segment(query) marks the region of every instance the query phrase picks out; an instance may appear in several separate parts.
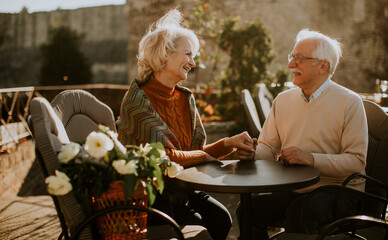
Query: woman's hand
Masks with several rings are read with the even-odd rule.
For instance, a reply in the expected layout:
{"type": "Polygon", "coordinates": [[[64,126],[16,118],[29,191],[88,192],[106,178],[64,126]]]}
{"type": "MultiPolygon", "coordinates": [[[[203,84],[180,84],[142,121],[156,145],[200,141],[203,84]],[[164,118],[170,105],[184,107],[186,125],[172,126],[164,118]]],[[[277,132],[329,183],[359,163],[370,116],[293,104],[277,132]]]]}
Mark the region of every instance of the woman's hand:
{"type": "Polygon", "coordinates": [[[253,154],[255,150],[254,147],[255,143],[254,141],[249,135],[246,131],[229,138],[225,139],[224,144],[225,147],[230,148],[236,148],[239,150],[244,150],[248,152],[253,152],[253,154]]]}

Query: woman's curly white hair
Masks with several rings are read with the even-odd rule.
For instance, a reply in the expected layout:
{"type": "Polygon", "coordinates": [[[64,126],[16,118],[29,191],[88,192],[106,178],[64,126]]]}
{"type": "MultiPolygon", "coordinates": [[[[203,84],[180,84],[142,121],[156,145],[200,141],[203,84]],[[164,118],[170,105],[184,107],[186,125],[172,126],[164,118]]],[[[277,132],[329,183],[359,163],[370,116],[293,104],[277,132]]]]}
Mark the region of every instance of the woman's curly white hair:
{"type": "Polygon", "coordinates": [[[153,72],[162,70],[168,57],[168,52],[174,52],[181,40],[186,39],[191,43],[193,55],[194,57],[198,52],[199,46],[199,42],[198,38],[192,30],[182,27],[181,24],[183,20],[183,15],[178,9],[171,9],[161,18],[151,25],[142,39],[139,44],[138,63],[139,83],[145,82],[153,72]]]}

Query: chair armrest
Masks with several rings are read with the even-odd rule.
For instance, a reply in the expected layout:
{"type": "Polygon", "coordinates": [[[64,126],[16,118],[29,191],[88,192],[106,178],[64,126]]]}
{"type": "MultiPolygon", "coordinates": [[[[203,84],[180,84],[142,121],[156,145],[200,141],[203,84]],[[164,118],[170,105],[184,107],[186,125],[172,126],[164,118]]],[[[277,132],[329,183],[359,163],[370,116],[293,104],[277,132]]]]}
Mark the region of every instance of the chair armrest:
{"type": "Polygon", "coordinates": [[[364,174],[360,173],[355,173],[351,175],[342,183],[342,186],[346,186],[351,180],[357,177],[358,178],[363,178],[373,182],[381,186],[382,187],[388,188],[388,185],[385,183],[379,180],[364,174]]]}
{"type": "Polygon", "coordinates": [[[92,215],[81,222],[75,231],[73,236],[72,239],[78,239],[79,236],[83,229],[95,219],[100,216],[108,213],[111,212],[123,210],[133,210],[145,212],[158,215],[164,218],[169,225],[173,227],[173,228],[177,234],[179,239],[183,240],[184,238],[183,234],[178,224],[168,215],[164,213],[159,210],[149,207],[139,206],[131,206],[127,205],[129,206],[117,206],[104,209],[97,212],[92,215]]]}
{"type": "Polygon", "coordinates": [[[353,216],[340,219],[328,225],[320,234],[317,238],[317,240],[322,240],[327,236],[334,232],[338,229],[342,228],[342,226],[356,225],[359,223],[363,224],[367,223],[378,226],[382,226],[386,228],[387,232],[388,230],[388,221],[363,215],[356,215],[358,216],[353,216]]]}
{"type": "Polygon", "coordinates": [[[301,208],[301,212],[300,221],[302,227],[305,232],[306,233],[310,233],[304,223],[306,222],[304,219],[305,211],[306,207],[310,201],[314,196],[316,194],[320,192],[333,192],[336,194],[338,194],[345,191],[356,194],[361,195],[368,198],[381,202],[385,204],[388,204],[388,199],[384,198],[380,196],[357,190],[348,187],[337,185],[325,185],[327,186],[322,186],[314,190],[310,193],[309,193],[304,202],[301,208]]]}

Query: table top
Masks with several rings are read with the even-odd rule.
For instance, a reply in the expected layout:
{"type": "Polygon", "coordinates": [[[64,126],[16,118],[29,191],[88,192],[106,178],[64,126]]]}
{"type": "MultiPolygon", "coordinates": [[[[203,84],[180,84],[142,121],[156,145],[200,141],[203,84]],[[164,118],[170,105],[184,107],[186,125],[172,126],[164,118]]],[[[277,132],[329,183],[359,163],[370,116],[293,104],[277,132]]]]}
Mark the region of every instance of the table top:
{"type": "Polygon", "coordinates": [[[213,192],[228,193],[242,193],[265,192],[287,190],[292,190],[307,187],[319,181],[319,171],[310,166],[298,165],[287,166],[279,162],[266,160],[254,160],[250,161],[230,160],[226,160],[218,162],[209,162],[184,169],[177,177],[177,182],[180,186],[193,189],[213,192]]]}

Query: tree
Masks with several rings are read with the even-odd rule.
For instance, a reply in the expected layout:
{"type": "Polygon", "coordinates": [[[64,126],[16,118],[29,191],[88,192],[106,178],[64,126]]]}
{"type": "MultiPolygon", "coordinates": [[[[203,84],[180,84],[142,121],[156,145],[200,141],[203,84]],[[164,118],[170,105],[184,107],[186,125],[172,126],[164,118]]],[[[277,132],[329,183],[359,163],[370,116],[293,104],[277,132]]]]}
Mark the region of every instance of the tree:
{"type": "Polygon", "coordinates": [[[244,125],[244,117],[241,113],[243,112],[240,103],[240,94],[243,89],[247,89],[252,92],[256,84],[260,82],[272,82],[273,76],[268,72],[268,68],[275,56],[271,48],[271,39],[268,30],[266,30],[259,19],[249,23],[242,27],[237,26],[239,18],[232,18],[227,20],[223,23],[221,32],[218,39],[219,47],[226,52],[230,56],[229,65],[221,74],[218,80],[221,86],[222,91],[216,109],[225,119],[234,120],[240,125],[244,125]]]}
{"type": "Polygon", "coordinates": [[[42,57],[42,62],[40,74],[40,81],[41,85],[69,85],[90,83],[92,78],[91,65],[79,48],[83,36],[78,35],[76,31],[71,30],[69,27],[61,25],[61,26],[49,29],[49,38],[48,43],[40,45],[40,50],[42,57]]]}
{"type": "MultiPolygon", "coordinates": [[[[240,96],[241,90],[246,89],[252,92],[256,84],[261,82],[265,83],[274,96],[284,90],[284,83],[288,81],[289,73],[283,68],[279,69],[274,76],[269,72],[268,68],[275,58],[275,55],[272,50],[272,43],[269,32],[264,26],[259,19],[247,23],[241,26],[238,17],[223,19],[219,18],[211,8],[211,0],[196,0],[190,16],[187,18],[186,25],[199,34],[202,45],[206,42],[216,44],[214,47],[210,48],[205,52],[200,48],[201,55],[195,59],[198,66],[202,65],[213,66],[209,71],[207,84],[209,88],[199,95],[197,101],[201,115],[209,115],[222,116],[222,120],[232,120],[237,122],[239,128],[244,128],[245,121],[240,104],[240,96]],[[218,70],[218,64],[221,59],[229,59],[228,66],[220,73],[218,70]],[[212,88],[221,91],[216,100],[211,92],[212,88]],[[213,78],[214,72],[219,75],[216,79],[213,78]],[[210,112],[208,106],[212,107],[210,112]]],[[[237,132],[242,129],[236,129],[237,132]]]]}

